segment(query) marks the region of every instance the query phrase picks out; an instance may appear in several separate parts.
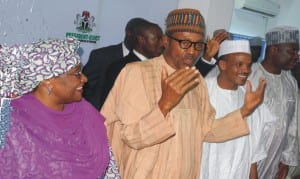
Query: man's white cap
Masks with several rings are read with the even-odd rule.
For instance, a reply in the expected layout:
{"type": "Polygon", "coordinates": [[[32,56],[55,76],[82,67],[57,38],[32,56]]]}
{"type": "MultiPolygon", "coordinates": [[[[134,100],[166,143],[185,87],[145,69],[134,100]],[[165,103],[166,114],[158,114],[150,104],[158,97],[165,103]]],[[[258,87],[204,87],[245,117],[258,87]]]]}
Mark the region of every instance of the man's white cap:
{"type": "Polygon", "coordinates": [[[274,45],[284,43],[294,43],[299,44],[299,30],[297,27],[287,26],[278,26],[269,30],[266,34],[266,42],[267,46],[272,45],[274,45]]]}
{"type": "Polygon", "coordinates": [[[224,55],[230,54],[233,53],[244,53],[251,54],[249,41],[247,40],[224,40],[220,45],[219,51],[218,54],[218,58],[224,55]]]}

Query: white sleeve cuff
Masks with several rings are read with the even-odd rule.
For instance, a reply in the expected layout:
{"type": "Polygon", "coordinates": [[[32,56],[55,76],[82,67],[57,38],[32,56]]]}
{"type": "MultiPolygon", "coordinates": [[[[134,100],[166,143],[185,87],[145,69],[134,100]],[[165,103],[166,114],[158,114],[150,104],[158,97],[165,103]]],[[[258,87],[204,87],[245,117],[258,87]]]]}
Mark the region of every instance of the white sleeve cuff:
{"type": "Polygon", "coordinates": [[[213,65],[217,62],[216,59],[212,57],[211,61],[208,61],[202,57],[201,56],[201,60],[206,63],[212,65],[213,65]]]}

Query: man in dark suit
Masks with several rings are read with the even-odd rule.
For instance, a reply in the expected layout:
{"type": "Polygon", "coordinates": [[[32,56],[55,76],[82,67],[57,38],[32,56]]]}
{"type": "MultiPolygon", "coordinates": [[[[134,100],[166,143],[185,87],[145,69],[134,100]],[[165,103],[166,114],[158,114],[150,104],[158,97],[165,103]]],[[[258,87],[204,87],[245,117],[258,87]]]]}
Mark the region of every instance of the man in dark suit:
{"type": "Polygon", "coordinates": [[[99,89],[95,89],[96,85],[101,89],[105,78],[105,73],[110,64],[114,62],[127,55],[128,55],[129,51],[133,49],[135,38],[133,32],[138,25],[142,23],[149,22],[144,19],[140,18],[132,18],[127,24],[125,28],[125,35],[124,42],[118,44],[105,47],[93,50],[90,55],[89,59],[87,63],[83,69],[83,73],[87,76],[88,80],[84,87],[83,95],[86,100],[93,104],[97,101],[97,94],[99,89]]]}
{"type": "Polygon", "coordinates": [[[133,50],[125,57],[111,64],[108,69],[106,73],[103,87],[100,91],[98,85],[96,88],[99,92],[100,97],[99,108],[98,107],[98,101],[95,105],[99,110],[101,108],[107,96],[113,85],[115,80],[122,69],[127,63],[138,61],[142,61],[156,57],[161,55],[163,49],[162,38],[163,34],[161,28],[157,24],[149,23],[144,23],[139,26],[136,30],[135,34],[136,38],[136,43],[133,50]]]}

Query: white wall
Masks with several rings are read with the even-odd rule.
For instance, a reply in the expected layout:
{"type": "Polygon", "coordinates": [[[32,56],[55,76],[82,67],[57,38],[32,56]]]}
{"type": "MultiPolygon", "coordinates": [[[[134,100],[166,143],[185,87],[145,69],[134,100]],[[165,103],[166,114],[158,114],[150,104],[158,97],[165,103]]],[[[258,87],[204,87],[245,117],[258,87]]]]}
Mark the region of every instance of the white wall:
{"type": "Polygon", "coordinates": [[[233,13],[231,25],[230,30],[231,31],[235,33],[251,36],[260,36],[264,38],[266,32],[271,28],[277,25],[289,25],[298,27],[300,29],[299,11],[300,7],[300,1],[298,0],[269,0],[271,1],[279,3],[280,7],[280,12],[277,16],[273,17],[264,17],[264,16],[249,12],[238,10],[234,10],[233,13]]]}
{"type": "Polygon", "coordinates": [[[95,44],[85,43],[80,43],[83,50],[82,59],[84,65],[88,59],[88,57],[91,49],[97,48],[121,42],[124,36],[124,28],[127,21],[133,17],[142,17],[159,24],[163,29],[165,28],[164,21],[169,11],[176,8],[195,8],[200,10],[206,21],[207,27],[207,34],[211,35],[213,31],[220,28],[224,28],[233,32],[246,35],[257,36],[264,36],[265,31],[273,26],[282,24],[298,26],[300,29],[300,22],[297,17],[300,6],[300,0],[271,0],[274,1],[279,1],[281,5],[281,12],[275,19],[267,19],[258,15],[243,13],[233,9],[234,0],[169,0],[165,1],[159,0],[87,0],[83,1],[77,0],[17,0],[0,0],[0,43],[14,44],[27,42],[43,38],[53,37],[64,38],[66,33],[75,31],[74,23],[75,15],[85,10],[90,11],[91,15],[95,17],[96,26],[92,33],[101,36],[99,42],[95,44]]]}
{"type": "Polygon", "coordinates": [[[243,35],[252,36],[257,36],[264,37],[268,20],[268,18],[264,16],[249,12],[243,10],[239,10],[235,9],[233,11],[231,24],[230,28],[230,32],[239,34],[243,35]]]}
{"type": "Polygon", "coordinates": [[[76,14],[80,14],[85,10],[89,11],[95,18],[95,22],[96,26],[91,34],[96,35],[100,35],[100,41],[95,44],[81,42],[82,61],[84,65],[87,62],[89,54],[92,49],[121,42],[124,36],[124,31],[125,25],[130,18],[137,17],[142,17],[159,24],[164,30],[164,21],[169,11],[178,7],[178,0],[167,1],[155,0],[147,1],[149,0],[84,0],[86,1],[75,0],[0,0],[0,43],[11,44],[30,42],[40,39],[55,38],[64,38],[67,32],[76,32],[74,22],[76,18],[76,14]]]}
{"type": "Polygon", "coordinates": [[[300,30],[300,22],[299,18],[300,2],[299,0],[279,0],[280,6],[280,11],[279,15],[275,18],[269,21],[267,25],[267,30],[277,25],[288,25],[298,27],[300,30]]]}
{"type": "MultiPolygon", "coordinates": [[[[92,16],[96,16],[100,1],[88,0],[84,1],[76,0],[66,0],[62,1],[58,0],[21,0],[23,1],[15,0],[2,0],[0,3],[0,10],[1,14],[0,19],[0,43],[10,44],[19,44],[39,40],[37,39],[60,38],[65,38],[67,32],[76,32],[76,27],[74,23],[77,13],[81,14],[85,10],[89,10],[92,16]]],[[[92,49],[94,44],[88,43],[81,43],[81,53],[83,64],[87,60],[90,49],[92,49]]]]}
{"type": "Polygon", "coordinates": [[[234,0],[183,0],[179,0],[178,7],[181,8],[194,8],[199,9],[204,18],[205,18],[207,30],[207,35],[212,36],[214,30],[221,29],[225,29],[229,30],[231,23],[232,12],[234,0]]]}
{"type": "Polygon", "coordinates": [[[100,46],[104,46],[109,45],[115,43],[119,43],[124,37],[124,32],[125,26],[128,20],[133,17],[141,17],[156,23],[158,23],[163,30],[165,29],[165,25],[164,21],[166,17],[168,12],[173,9],[177,8],[178,4],[178,0],[166,0],[168,1],[160,0],[150,0],[152,1],[146,0],[102,0],[99,10],[100,10],[98,19],[100,24],[99,31],[102,37],[102,41],[100,42],[100,46]]]}
{"type": "Polygon", "coordinates": [[[179,0],[178,3],[178,8],[191,8],[198,9],[201,13],[205,20],[207,19],[209,7],[210,5],[210,1],[208,0],[204,0],[200,1],[196,0],[179,0]]]}
{"type": "Polygon", "coordinates": [[[212,37],[212,35],[214,30],[220,29],[224,29],[229,30],[230,28],[233,9],[234,0],[210,0],[210,4],[209,11],[207,19],[207,30],[212,37]]]}

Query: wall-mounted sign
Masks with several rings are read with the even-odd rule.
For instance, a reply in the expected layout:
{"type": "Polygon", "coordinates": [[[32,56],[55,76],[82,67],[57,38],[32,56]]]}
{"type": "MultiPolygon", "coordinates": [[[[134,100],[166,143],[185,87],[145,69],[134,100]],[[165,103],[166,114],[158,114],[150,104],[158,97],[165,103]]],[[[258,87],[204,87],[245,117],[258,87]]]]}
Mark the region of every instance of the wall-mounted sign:
{"type": "Polygon", "coordinates": [[[74,22],[76,31],[81,33],[72,32],[68,32],[66,33],[66,37],[72,37],[77,39],[81,41],[82,42],[95,43],[100,40],[100,36],[98,35],[89,34],[93,32],[93,28],[96,26],[95,21],[95,17],[90,15],[90,12],[88,11],[84,11],[80,14],[77,14],[74,22]]]}

